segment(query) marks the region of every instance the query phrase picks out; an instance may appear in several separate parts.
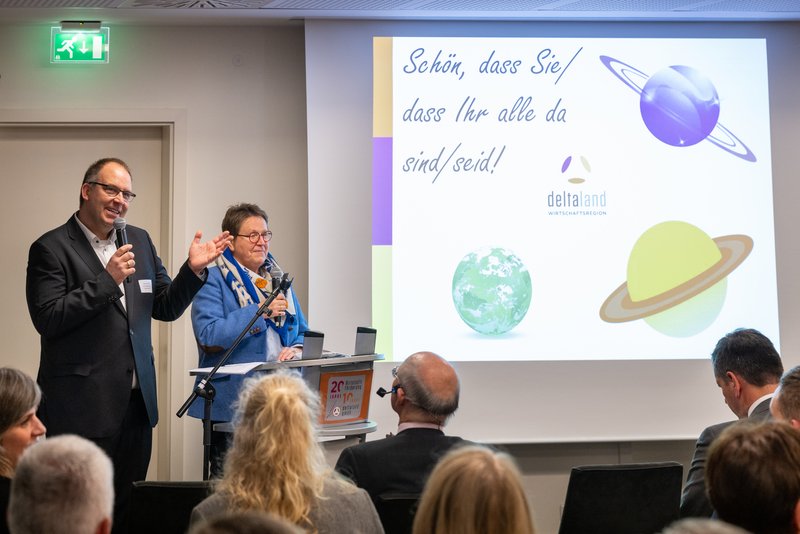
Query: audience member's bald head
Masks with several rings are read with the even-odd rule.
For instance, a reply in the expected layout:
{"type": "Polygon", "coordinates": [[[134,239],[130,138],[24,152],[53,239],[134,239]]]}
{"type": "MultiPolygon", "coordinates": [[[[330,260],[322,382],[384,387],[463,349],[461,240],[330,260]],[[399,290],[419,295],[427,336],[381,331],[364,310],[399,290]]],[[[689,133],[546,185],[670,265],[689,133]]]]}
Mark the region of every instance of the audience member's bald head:
{"type": "Polygon", "coordinates": [[[430,422],[442,425],[458,408],[460,386],[458,377],[453,367],[443,358],[431,352],[418,352],[408,357],[397,369],[397,381],[401,389],[393,398],[393,408],[406,420],[418,422],[430,422]]]}
{"type": "Polygon", "coordinates": [[[782,376],[777,390],[771,402],[770,409],[772,416],[779,421],[784,421],[789,423],[796,428],[800,428],[800,366],[796,366],[788,371],[782,376]]]}

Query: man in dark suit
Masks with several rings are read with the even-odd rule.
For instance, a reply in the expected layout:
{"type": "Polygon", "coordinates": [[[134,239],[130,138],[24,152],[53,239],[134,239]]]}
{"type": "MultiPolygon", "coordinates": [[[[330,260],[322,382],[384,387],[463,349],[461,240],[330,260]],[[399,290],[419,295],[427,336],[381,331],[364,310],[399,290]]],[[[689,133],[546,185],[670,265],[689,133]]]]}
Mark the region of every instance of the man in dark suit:
{"type": "Polygon", "coordinates": [[[194,295],[204,283],[207,265],[218,257],[230,241],[227,231],[207,243],[201,243],[201,232],[197,232],[190,246],[188,258],[173,281],[169,278],[146,231],[127,226],[128,243],[117,247],[114,220],[125,216],[133,197],[130,168],[117,158],[104,158],[89,166],[81,186],[79,210],[63,225],[44,234],[30,246],[26,285],[27,302],[33,323],[42,338],[38,378],[43,394],[39,412],[51,435],[70,433],[85,437],[97,443],[111,457],[114,467],[115,491],[114,531],[123,533],[127,527],[127,510],[132,481],[145,479],[150,457],[153,427],[157,423],[156,382],[151,336],[151,318],[167,321],[176,320],[189,305],[194,295]]]}
{"type": "Polygon", "coordinates": [[[420,352],[412,355],[393,371],[394,379],[391,391],[391,405],[399,417],[398,433],[383,439],[350,447],[342,451],[336,465],[336,470],[354,481],[356,485],[366,490],[377,503],[379,496],[397,495],[419,496],[430,473],[440,457],[453,447],[467,442],[457,437],[445,436],[441,430],[447,419],[457,410],[459,395],[459,381],[454,369],[448,362],[436,354],[428,352],[420,352]]]}
{"type": "MultiPolygon", "coordinates": [[[[720,387],[726,404],[739,419],[764,420],[770,417],[770,401],[778,385],[783,369],[780,357],[771,341],[755,329],[737,329],[720,339],[711,356],[716,383],[720,387]]],[[[734,421],[708,426],[699,436],[681,499],[680,510],[681,517],[709,517],[714,513],[708,498],[705,485],[705,467],[708,450],[713,441],[734,421]]]]}

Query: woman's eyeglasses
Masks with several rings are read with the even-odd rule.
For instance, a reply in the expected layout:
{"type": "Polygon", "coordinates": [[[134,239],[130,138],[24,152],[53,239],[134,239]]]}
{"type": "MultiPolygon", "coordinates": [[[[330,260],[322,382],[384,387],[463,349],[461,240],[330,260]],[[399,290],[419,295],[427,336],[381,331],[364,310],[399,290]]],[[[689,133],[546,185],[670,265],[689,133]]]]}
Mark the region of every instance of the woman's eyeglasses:
{"type": "Polygon", "coordinates": [[[273,233],[269,230],[262,233],[254,232],[249,233],[251,234],[236,234],[236,236],[241,237],[247,237],[251,243],[257,244],[261,238],[264,242],[268,242],[272,239],[273,233]]]}

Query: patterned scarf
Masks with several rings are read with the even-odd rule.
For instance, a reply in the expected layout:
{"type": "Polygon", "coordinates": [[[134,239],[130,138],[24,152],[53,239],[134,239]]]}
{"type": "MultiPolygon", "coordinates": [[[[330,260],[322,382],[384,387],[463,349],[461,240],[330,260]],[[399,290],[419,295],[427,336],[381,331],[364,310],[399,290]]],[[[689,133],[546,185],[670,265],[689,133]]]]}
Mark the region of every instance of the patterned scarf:
{"type": "MultiPolygon", "coordinates": [[[[263,303],[273,290],[271,277],[267,276],[271,270],[282,271],[270,253],[262,270],[263,275],[252,271],[241,265],[234,257],[230,249],[226,249],[221,256],[217,258],[216,263],[224,279],[236,296],[240,307],[245,307],[255,303],[263,303]]],[[[295,315],[294,303],[291,295],[287,295],[288,308],[287,313],[295,315]]]]}

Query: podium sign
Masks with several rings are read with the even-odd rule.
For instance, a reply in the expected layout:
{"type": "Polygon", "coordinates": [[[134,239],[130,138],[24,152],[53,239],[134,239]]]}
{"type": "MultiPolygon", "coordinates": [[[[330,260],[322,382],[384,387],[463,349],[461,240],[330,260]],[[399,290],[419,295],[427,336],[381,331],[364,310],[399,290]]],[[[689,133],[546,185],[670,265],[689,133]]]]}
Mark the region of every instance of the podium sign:
{"type": "Polygon", "coordinates": [[[369,404],[369,391],[371,390],[373,373],[372,368],[352,371],[333,371],[320,373],[319,389],[321,396],[322,408],[320,418],[320,424],[325,425],[348,423],[367,420],[369,404]]]}

